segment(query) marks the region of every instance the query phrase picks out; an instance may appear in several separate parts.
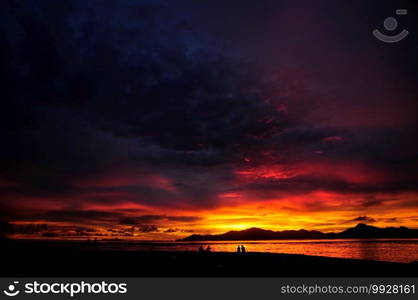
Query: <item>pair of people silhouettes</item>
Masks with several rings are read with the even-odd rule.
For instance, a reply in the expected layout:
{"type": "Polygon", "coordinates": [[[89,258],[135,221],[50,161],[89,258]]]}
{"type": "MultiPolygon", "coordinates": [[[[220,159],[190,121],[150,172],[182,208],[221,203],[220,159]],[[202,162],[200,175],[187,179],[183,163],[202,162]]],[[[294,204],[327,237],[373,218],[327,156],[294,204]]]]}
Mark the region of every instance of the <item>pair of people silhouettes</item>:
{"type": "Polygon", "coordinates": [[[204,245],[200,245],[199,250],[199,252],[211,252],[211,248],[209,245],[206,247],[206,251],[203,246],[204,245]]]}
{"type": "Polygon", "coordinates": [[[241,245],[237,247],[237,252],[240,253],[245,253],[246,251],[246,247],[245,249],[244,245],[241,245]]]}

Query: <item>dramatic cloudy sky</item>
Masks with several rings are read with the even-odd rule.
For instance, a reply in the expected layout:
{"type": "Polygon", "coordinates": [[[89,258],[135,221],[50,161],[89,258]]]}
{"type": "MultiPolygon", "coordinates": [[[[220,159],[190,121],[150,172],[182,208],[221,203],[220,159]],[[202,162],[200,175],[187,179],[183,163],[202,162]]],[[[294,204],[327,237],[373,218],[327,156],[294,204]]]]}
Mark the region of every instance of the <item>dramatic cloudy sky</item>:
{"type": "Polygon", "coordinates": [[[0,217],[2,231],[17,237],[54,237],[121,236],[148,239],[169,239],[196,233],[218,232],[255,226],[274,230],[303,228],[327,231],[340,230],[360,222],[383,226],[406,226],[418,228],[418,75],[416,9],[412,1],[380,2],[352,1],[346,3],[331,1],[223,1],[214,5],[213,1],[83,1],[17,1],[7,0],[0,3],[0,64],[1,94],[0,125],[0,217]],[[370,32],[377,27],[388,34],[383,27],[383,19],[394,15],[397,8],[408,9],[408,16],[398,16],[399,26],[395,34],[404,28],[411,32],[406,39],[396,44],[385,44],[374,38],[370,32]]]}

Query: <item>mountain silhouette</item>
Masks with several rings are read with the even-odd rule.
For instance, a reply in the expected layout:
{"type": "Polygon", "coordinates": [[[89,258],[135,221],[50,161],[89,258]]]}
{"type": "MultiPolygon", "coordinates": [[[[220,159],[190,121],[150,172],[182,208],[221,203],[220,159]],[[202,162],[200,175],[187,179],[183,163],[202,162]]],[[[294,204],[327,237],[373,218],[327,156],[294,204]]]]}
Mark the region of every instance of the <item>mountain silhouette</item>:
{"type": "Polygon", "coordinates": [[[243,240],[270,240],[293,239],[318,239],[353,238],[418,238],[418,229],[410,229],[402,226],[400,227],[395,227],[379,228],[361,223],[353,227],[338,233],[325,233],[314,230],[309,231],[304,229],[298,230],[292,230],[278,231],[266,230],[256,227],[238,231],[231,231],[217,235],[202,235],[194,234],[178,241],[220,241],[243,240]]]}
{"type": "Polygon", "coordinates": [[[360,223],[356,226],[352,228],[347,229],[341,233],[337,234],[338,238],[418,238],[418,229],[410,229],[403,226],[399,227],[392,227],[380,228],[360,223]]]}

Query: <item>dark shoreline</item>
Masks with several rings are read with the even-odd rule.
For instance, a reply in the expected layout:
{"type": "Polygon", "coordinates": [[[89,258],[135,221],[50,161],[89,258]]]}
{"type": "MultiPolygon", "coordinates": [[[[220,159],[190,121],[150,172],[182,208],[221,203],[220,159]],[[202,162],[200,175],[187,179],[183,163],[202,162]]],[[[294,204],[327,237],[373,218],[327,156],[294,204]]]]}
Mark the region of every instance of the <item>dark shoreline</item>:
{"type": "Polygon", "coordinates": [[[296,254],[285,254],[250,252],[246,253],[218,252],[204,253],[190,252],[148,251],[135,251],[101,250],[94,247],[79,248],[63,247],[20,247],[2,245],[1,277],[8,277],[418,277],[418,263],[401,263],[312,256],[296,254]]]}

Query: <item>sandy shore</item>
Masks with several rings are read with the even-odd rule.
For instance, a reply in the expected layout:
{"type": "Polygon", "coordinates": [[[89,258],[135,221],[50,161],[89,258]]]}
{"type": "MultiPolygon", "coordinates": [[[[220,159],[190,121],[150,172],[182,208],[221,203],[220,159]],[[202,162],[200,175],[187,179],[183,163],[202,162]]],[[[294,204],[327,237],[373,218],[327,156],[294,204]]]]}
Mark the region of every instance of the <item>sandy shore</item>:
{"type": "Polygon", "coordinates": [[[2,245],[3,251],[1,266],[1,276],[6,277],[414,277],[418,276],[418,263],[409,264],[347,259],[285,254],[259,253],[238,253],[216,252],[207,253],[189,252],[125,251],[107,251],[89,247],[85,249],[56,247],[19,247],[2,245]]]}

